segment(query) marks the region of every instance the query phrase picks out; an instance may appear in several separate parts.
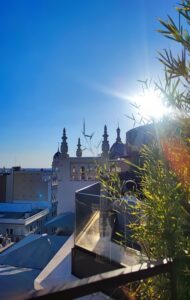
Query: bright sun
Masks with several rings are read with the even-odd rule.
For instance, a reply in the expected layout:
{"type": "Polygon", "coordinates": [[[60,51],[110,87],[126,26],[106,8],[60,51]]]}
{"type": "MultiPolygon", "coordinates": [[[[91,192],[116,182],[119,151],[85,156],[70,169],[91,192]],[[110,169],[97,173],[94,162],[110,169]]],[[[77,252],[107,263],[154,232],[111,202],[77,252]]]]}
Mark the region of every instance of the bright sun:
{"type": "Polygon", "coordinates": [[[131,97],[132,103],[136,103],[139,108],[139,113],[144,117],[159,119],[164,115],[168,113],[168,109],[163,105],[162,100],[159,94],[159,92],[153,89],[147,89],[149,90],[145,90],[142,95],[131,97]]]}
{"type": "Polygon", "coordinates": [[[131,96],[125,93],[123,93],[117,90],[100,85],[94,85],[95,88],[100,91],[104,93],[126,101],[130,101],[131,105],[137,108],[138,112],[138,113],[142,118],[159,120],[161,118],[165,115],[171,112],[167,107],[163,104],[161,95],[158,90],[155,89],[150,87],[149,88],[145,88],[142,93],[137,95],[131,96]]]}

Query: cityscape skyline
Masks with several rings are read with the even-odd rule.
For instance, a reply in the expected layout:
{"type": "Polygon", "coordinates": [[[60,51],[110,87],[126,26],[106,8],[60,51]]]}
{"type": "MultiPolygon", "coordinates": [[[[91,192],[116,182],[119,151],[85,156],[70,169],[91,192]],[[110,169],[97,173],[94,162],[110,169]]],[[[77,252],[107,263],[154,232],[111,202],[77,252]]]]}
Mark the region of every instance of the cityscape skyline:
{"type": "MultiPolygon", "coordinates": [[[[71,156],[75,156],[78,137],[82,138],[83,119],[85,118],[87,133],[95,132],[93,139],[93,145],[97,145],[102,137],[104,125],[108,127],[110,145],[115,141],[118,122],[120,126],[122,141],[125,142],[125,133],[132,127],[133,122],[126,118],[124,114],[130,114],[132,109],[127,97],[136,95],[140,89],[139,79],[145,79],[161,75],[161,67],[156,58],[156,51],[173,46],[172,42],[163,38],[156,30],[160,27],[158,20],[159,16],[166,20],[168,14],[174,16],[173,8],[177,2],[173,0],[160,0],[155,2],[142,0],[131,2],[122,0],[86,1],[44,1],[12,1],[0,3],[0,32],[1,40],[0,59],[1,63],[0,76],[0,92],[1,114],[0,123],[2,140],[0,150],[0,167],[10,167],[14,165],[20,165],[24,167],[51,167],[53,154],[57,151],[58,142],[61,142],[62,131],[65,126],[67,131],[69,151],[71,156]],[[122,99],[122,95],[126,95],[126,99],[122,99]]],[[[81,143],[86,147],[84,138],[81,143]]]]}

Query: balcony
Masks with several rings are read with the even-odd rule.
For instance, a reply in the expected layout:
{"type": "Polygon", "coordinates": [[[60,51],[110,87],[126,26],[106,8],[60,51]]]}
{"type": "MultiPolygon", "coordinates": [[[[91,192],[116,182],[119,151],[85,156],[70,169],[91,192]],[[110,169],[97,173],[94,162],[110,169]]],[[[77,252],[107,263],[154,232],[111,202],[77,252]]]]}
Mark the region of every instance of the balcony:
{"type": "Polygon", "coordinates": [[[72,266],[73,274],[81,278],[103,272],[125,267],[130,267],[146,261],[148,259],[137,249],[141,248],[137,245],[133,245],[131,237],[131,231],[126,227],[129,225],[131,216],[131,210],[130,205],[126,206],[128,202],[125,202],[125,211],[123,205],[117,205],[117,201],[112,202],[106,198],[105,194],[102,193],[100,183],[96,183],[88,187],[80,190],[76,192],[76,215],[75,238],[75,246],[72,252],[72,266]],[[88,263],[90,272],[85,271],[82,266],[88,259],[88,263]],[[125,243],[121,242],[119,236],[123,236],[125,243]],[[117,236],[117,232],[122,233],[117,236]]]}

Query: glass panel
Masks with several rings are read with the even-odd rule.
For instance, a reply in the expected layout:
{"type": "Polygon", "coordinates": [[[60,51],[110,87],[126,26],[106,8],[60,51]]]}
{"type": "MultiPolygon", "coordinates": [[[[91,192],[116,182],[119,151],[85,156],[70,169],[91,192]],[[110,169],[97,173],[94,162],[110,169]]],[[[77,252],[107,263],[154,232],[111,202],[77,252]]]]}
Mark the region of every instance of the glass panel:
{"type": "Polygon", "coordinates": [[[95,193],[96,184],[80,191],[76,195],[76,218],[75,241],[75,245],[80,246],[80,247],[116,262],[126,265],[132,265],[140,263],[144,258],[139,251],[140,247],[132,243],[131,232],[128,226],[131,221],[131,208],[132,201],[121,200],[111,201],[95,193]]]}

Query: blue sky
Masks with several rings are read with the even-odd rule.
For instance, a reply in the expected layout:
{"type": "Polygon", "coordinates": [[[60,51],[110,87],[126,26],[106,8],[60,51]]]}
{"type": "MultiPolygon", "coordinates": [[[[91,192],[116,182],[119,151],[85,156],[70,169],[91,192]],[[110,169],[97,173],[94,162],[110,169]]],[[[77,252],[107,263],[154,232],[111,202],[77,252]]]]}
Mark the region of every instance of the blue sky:
{"type": "MultiPolygon", "coordinates": [[[[176,4],[176,0],[138,0],[134,1],[126,0],[16,0],[0,1],[0,107],[1,112],[0,125],[1,136],[0,151],[0,167],[18,165],[25,167],[49,167],[52,161],[52,157],[61,139],[63,126],[67,129],[70,156],[75,155],[77,140],[81,135],[83,118],[85,118],[87,131],[95,133],[92,144],[95,145],[100,141],[104,125],[107,124],[110,142],[111,145],[115,139],[115,130],[119,121],[122,133],[122,140],[125,141],[125,132],[133,126],[123,114],[130,114],[131,108],[128,101],[123,100],[106,92],[110,89],[129,95],[135,95],[140,87],[137,80],[149,78],[161,74],[161,67],[156,58],[156,51],[164,48],[176,46],[155,31],[160,27],[157,20],[159,16],[165,20],[168,14],[175,16],[174,8],[176,4]]],[[[84,146],[85,141],[81,140],[84,146]]]]}

